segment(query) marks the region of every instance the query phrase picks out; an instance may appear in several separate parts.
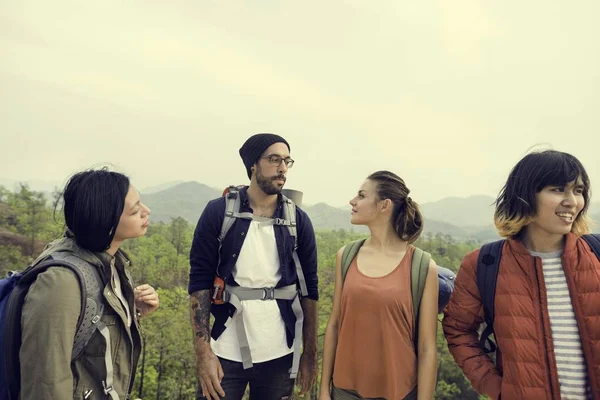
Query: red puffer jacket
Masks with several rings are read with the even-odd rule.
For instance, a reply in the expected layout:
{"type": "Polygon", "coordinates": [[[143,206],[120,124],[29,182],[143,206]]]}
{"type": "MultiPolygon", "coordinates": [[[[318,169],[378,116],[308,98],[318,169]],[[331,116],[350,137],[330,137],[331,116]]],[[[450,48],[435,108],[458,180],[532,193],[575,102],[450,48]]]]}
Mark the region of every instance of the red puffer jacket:
{"type": "MultiPolygon", "coordinates": [[[[517,399],[540,400],[545,399],[560,400],[560,394],[541,259],[532,256],[520,241],[510,239],[503,248],[496,289],[494,330],[500,352],[497,369],[492,360],[480,349],[477,330],[483,321],[482,303],[477,285],[477,261],[479,250],[474,251],[465,257],[458,273],[452,298],[445,311],[443,326],[450,352],[477,392],[498,400],[501,394],[503,400],[517,399]]],[[[600,399],[600,262],[585,241],[570,233],[566,238],[562,261],[581,338],[593,399],[600,399]]]]}

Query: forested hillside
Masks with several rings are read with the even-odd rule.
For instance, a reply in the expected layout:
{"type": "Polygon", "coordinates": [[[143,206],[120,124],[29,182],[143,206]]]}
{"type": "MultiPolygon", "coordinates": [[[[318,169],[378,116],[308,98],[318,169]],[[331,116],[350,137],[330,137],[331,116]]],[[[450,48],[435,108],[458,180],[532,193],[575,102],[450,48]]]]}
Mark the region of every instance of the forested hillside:
{"type": "MultiPolygon", "coordinates": [[[[132,258],[132,272],[136,283],[150,283],[159,290],[161,301],[160,309],[149,318],[142,320],[145,345],[136,380],[135,395],[145,400],[154,399],[193,399],[195,390],[194,355],[192,345],[192,333],[189,321],[187,285],[189,266],[189,253],[194,227],[183,218],[177,217],[168,222],[151,224],[145,237],[126,242],[124,249],[132,258]]],[[[10,192],[0,187],[0,272],[3,276],[8,270],[24,268],[31,259],[40,252],[46,242],[59,236],[64,229],[59,209],[54,216],[53,205],[40,194],[22,186],[17,193],[10,192]]],[[[320,292],[319,311],[319,338],[321,351],[323,336],[332,304],[335,253],[342,245],[361,236],[344,230],[317,230],[320,292]]],[[[438,332],[439,366],[439,381],[436,394],[436,399],[478,399],[479,397],[471,388],[449,354],[440,328],[438,332]]],[[[463,255],[477,247],[477,242],[454,241],[450,236],[427,234],[415,244],[432,253],[438,264],[457,270],[463,255]]]]}

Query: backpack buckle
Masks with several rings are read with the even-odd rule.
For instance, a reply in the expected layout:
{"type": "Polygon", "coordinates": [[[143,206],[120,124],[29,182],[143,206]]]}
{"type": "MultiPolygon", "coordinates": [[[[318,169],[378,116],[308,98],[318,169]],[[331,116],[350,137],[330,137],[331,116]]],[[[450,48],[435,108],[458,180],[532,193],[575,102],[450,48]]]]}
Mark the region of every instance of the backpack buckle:
{"type": "Polygon", "coordinates": [[[106,395],[113,391],[113,386],[107,387],[106,385],[106,381],[103,380],[102,383],[103,388],[105,396],[106,395]]]}
{"type": "Polygon", "coordinates": [[[230,187],[230,191],[227,194],[228,198],[235,199],[237,199],[238,195],[238,191],[237,187],[230,187]]]}
{"type": "Polygon", "coordinates": [[[286,225],[286,220],[281,218],[277,218],[273,219],[275,220],[275,225],[286,225]]]}
{"type": "Polygon", "coordinates": [[[263,292],[263,296],[262,300],[275,300],[275,288],[273,287],[265,287],[267,288],[262,288],[263,292]]]}

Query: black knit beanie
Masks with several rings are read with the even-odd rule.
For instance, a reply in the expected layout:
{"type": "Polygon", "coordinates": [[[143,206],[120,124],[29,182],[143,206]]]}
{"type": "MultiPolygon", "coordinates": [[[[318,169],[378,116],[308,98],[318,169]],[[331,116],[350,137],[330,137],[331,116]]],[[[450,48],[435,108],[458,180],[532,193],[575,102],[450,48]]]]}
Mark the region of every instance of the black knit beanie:
{"type": "Polygon", "coordinates": [[[290,151],[290,147],[287,141],[282,137],[278,135],[269,133],[260,133],[254,135],[247,139],[243,146],[239,149],[239,153],[242,159],[247,171],[248,178],[251,178],[251,168],[258,160],[264,151],[270,146],[275,143],[283,143],[288,147],[288,151],[290,151]]]}

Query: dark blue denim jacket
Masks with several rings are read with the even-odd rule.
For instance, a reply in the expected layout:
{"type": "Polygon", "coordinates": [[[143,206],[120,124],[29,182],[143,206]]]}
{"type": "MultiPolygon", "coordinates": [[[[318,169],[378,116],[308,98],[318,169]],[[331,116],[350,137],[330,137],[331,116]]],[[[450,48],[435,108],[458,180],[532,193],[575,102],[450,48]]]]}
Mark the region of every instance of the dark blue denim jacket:
{"type": "MultiPolygon", "coordinates": [[[[199,220],[195,231],[190,254],[190,278],[188,290],[190,294],[200,290],[212,289],[219,259],[218,249],[219,247],[218,238],[224,218],[225,208],[225,196],[208,202],[199,220]]],[[[308,298],[318,300],[317,251],[313,226],[307,214],[296,206],[296,214],[298,241],[298,254],[307,285],[308,298]]],[[[251,221],[243,219],[237,219],[223,241],[221,252],[221,264],[218,271],[220,276],[225,278],[229,285],[238,285],[233,280],[231,274],[243,245],[251,221]]],[[[287,227],[275,225],[274,229],[280,264],[281,279],[276,287],[286,286],[297,282],[297,276],[293,256],[293,239],[287,227]]],[[[233,313],[234,309],[230,304],[218,305],[213,304],[210,309],[215,318],[211,335],[216,340],[225,329],[224,323],[233,313]]],[[[291,301],[277,300],[286,327],[288,346],[293,345],[295,316],[292,310],[291,301]]],[[[240,212],[252,212],[247,195],[247,187],[240,191],[241,201],[240,212]]],[[[279,195],[279,204],[274,214],[274,218],[283,218],[283,204],[279,195]]]]}

